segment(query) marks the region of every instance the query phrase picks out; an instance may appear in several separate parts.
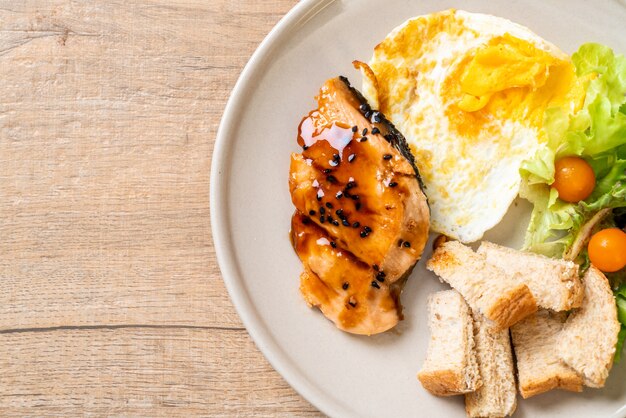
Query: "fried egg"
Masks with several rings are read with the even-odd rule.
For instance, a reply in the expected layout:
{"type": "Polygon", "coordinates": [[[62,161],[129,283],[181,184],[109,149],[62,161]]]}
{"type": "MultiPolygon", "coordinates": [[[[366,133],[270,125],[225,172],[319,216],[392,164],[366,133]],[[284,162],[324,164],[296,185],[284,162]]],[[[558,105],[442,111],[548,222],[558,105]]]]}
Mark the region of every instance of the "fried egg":
{"type": "Polygon", "coordinates": [[[406,137],[416,158],[425,185],[431,208],[431,230],[465,242],[473,242],[481,238],[485,232],[500,222],[518,193],[521,181],[520,166],[524,160],[532,156],[545,141],[542,126],[544,111],[553,106],[581,107],[585,91],[576,77],[569,56],[524,27],[502,18],[453,10],[412,18],[395,29],[377,46],[368,65],[354,61],[364,76],[363,92],[370,103],[384,113],[406,137]]]}

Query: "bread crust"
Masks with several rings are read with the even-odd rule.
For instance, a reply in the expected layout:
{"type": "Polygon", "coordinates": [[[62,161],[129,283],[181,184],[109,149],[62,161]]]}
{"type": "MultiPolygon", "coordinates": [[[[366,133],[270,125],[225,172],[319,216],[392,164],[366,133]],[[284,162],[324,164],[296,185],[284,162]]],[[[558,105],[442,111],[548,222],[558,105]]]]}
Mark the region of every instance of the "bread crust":
{"type": "Polygon", "coordinates": [[[529,315],[537,311],[536,301],[529,288],[519,280],[513,278],[497,267],[488,263],[483,255],[475,253],[472,249],[456,241],[449,241],[439,246],[434,252],[427,264],[427,268],[437,274],[442,281],[446,281],[463,296],[472,309],[481,313],[493,322],[497,330],[505,329],[518,322],[529,315]]]}
{"type": "Polygon", "coordinates": [[[594,388],[599,388],[603,387],[612,367],[618,336],[621,326],[618,320],[616,304],[607,278],[595,266],[590,266],[583,279],[585,296],[581,308],[572,312],[565,324],[560,336],[559,355],[562,360],[576,371],[582,378],[585,385],[594,388]]]}
{"type": "Polygon", "coordinates": [[[431,333],[427,355],[421,371],[417,375],[424,388],[433,394],[439,396],[448,396],[462,394],[474,391],[482,385],[476,359],[473,323],[470,310],[460,294],[454,290],[436,292],[430,296],[428,302],[429,316],[429,325],[431,333]]]}
{"type": "Polygon", "coordinates": [[[473,388],[469,388],[464,384],[465,379],[463,374],[454,370],[447,369],[445,370],[439,370],[419,372],[417,376],[424,388],[434,395],[439,396],[450,396],[457,395],[473,391],[473,388]]]}
{"type": "Polygon", "coordinates": [[[579,269],[577,264],[571,261],[553,259],[542,255],[516,250],[485,241],[481,243],[477,252],[485,256],[488,263],[495,265],[528,286],[540,307],[557,311],[567,311],[581,306],[583,298],[584,290],[579,274],[579,269]]]}
{"type": "Polygon", "coordinates": [[[515,412],[517,404],[516,395],[516,386],[512,353],[508,329],[500,331],[494,331],[487,319],[477,312],[473,312],[474,336],[476,348],[476,356],[483,385],[474,392],[465,395],[466,414],[471,418],[485,418],[510,416],[515,412]]]}
{"type": "Polygon", "coordinates": [[[581,393],[583,385],[582,378],[572,369],[561,361],[558,352],[558,348],[560,341],[560,333],[566,318],[565,313],[555,313],[543,309],[511,327],[511,335],[517,362],[519,392],[524,399],[558,388],[581,393]]]}

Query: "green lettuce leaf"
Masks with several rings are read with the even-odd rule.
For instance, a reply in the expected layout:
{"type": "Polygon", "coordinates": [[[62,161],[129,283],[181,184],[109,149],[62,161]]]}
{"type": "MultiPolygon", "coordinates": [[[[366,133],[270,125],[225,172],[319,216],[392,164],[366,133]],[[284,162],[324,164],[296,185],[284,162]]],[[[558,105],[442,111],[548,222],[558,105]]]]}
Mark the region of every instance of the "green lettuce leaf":
{"type": "Polygon", "coordinates": [[[581,226],[598,211],[604,208],[626,207],[626,58],[621,55],[615,55],[610,48],[597,44],[585,44],[571,57],[578,77],[583,77],[593,73],[594,78],[588,84],[583,108],[573,114],[563,107],[546,109],[543,128],[548,140],[531,159],[523,162],[520,170],[523,180],[520,194],[535,205],[525,240],[525,249],[556,257],[562,256],[572,243],[581,226]],[[571,155],[583,157],[592,167],[596,176],[596,188],[589,198],[577,204],[566,203],[558,199],[558,194],[548,186],[554,181],[554,163],[556,159],[571,155]]]}
{"type": "Polygon", "coordinates": [[[616,350],[614,358],[614,363],[618,363],[620,362],[624,344],[624,342],[626,339],[626,326],[622,325],[621,329],[618,335],[618,341],[616,345],[616,350]]]}

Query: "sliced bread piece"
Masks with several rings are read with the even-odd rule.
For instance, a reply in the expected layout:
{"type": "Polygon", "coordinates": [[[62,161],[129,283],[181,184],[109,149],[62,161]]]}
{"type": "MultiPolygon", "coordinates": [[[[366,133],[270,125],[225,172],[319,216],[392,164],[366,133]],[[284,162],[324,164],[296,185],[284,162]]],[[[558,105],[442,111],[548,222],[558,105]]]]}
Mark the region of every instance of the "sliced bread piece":
{"type": "Polygon", "coordinates": [[[582,391],[582,378],[572,369],[560,360],[558,348],[560,344],[560,334],[567,315],[563,312],[554,313],[546,310],[539,310],[538,312],[511,327],[512,340],[517,363],[519,390],[523,398],[527,398],[557,388],[578,392],[582,391]]]}
{"type": "Polygon", "coordinates": [[[617,310],[613,294],[607,279],[597,268],[591,266],[584,275],[584,298],[581,308],[575,311],[570,315],[565,324],[560,336],[559,352],[560,358],[582,376],[584,384],[590,387],[598,388],[603,387],[606,379],[612,366],[620,327],[617,316],[617,310]]]}
{"type": "Polygon", "coordinates": [[[519,279],[528,286],[540,307],[557,311],[563,311],[582,306],[583,288],[579,275],[578,265],[571,261],[553,259],[542,255],[519,251],[488,242],[483,242],[477,252],[484,255],[489,263],[495,265],[510,275],[519,279]]]}
{"type": "Polygon", "coordinates": [[[510,277],[502,270],[488,263],[483,255],[477,254],[470,248],[457,241],[450,241],[442,244],[434,252],[426,267],[437,274],[442,280],[447,282],[463,296],[472,309],[479,312],[494,322],[498,331],[509,327],[537,310],[536,301],[528,287],[518,279],[510,277]]]}
{"type": "Polygon", "coordinates": [[[517,404],[516,399],[516,387],[511,347],[508,329],[495,331],[487,319],[480,314],[472,311],[474,330],[474,338],[476,346],[476,356],[480,374],[483,385],[476,391],[465,395],[465,402],[467,415],[472,418],[492,418],[510,416],[514,413],[517,404]]]}
{"type": "Polygon", "coordinates": [[[426,359],[421,370],[417,376],[424,388],[436,396],[447,396],[471,392],[480,387],[481,381],[475,357],[473,327],[470,310],[460,294],[453,290],[437,292],[429,296],[428,302],[429,318],[429,325],[431,333],[426,359]]]}

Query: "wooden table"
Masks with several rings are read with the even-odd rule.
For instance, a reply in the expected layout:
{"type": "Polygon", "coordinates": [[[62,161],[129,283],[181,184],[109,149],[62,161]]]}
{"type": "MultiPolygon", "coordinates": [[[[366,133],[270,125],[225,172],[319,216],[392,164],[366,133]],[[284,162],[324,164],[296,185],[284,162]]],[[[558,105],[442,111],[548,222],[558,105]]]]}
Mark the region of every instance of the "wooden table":
{"type": "Polygon", "coordinates": [[[232,307],[216,263],[209,222],[209,176],[211,155],[219,120],[229,94],[244,64],[263,37],[297,0],[246,1],[210,0],[0,0],[0,416],[319,416],[318,412],[286,384],[257,350],[232,307]]]}

